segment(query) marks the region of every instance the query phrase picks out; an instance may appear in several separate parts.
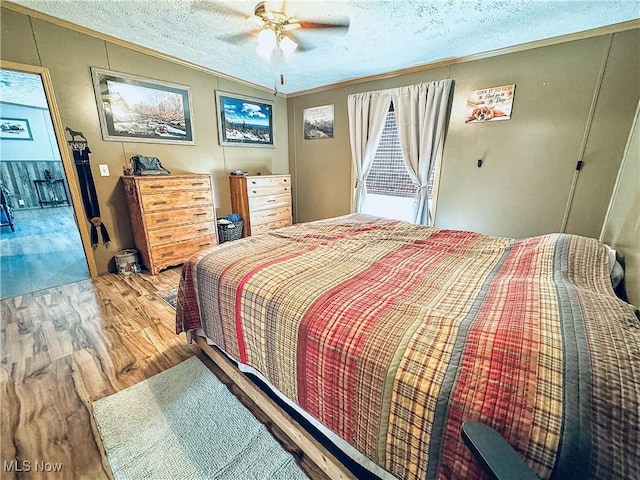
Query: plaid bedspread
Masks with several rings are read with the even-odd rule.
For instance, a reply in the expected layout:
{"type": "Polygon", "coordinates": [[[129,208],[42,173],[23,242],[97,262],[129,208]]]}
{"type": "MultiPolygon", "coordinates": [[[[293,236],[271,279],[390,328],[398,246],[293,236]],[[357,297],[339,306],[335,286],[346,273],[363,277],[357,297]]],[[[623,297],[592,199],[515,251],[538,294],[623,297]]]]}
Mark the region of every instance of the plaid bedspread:
{"type": "Polygon", "coordinates": [[[615,297],[608,276],[608,255],[603,245],[593,239],[556,233],[519,240],[419,226],[358,215],[299,225],[261,236],[229,242],[200,254],[185,265],[178,298],[177,332],[199,328],[235,359],[259,369],[278,389],[380,466],[402,479],[464,479],[485,478],[460,438],[462,421],[476,419],[497,429],[541,478],[640,479],[640,325],[631,306],[615,297]]]}

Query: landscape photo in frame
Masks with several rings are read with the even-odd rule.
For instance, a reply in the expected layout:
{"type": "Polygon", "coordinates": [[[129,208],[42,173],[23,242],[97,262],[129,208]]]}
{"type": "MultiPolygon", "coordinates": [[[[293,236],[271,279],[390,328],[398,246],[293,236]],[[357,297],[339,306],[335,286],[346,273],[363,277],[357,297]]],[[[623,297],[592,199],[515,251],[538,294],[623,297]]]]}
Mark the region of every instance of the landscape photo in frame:
{"type": "Polygon", "coordinates": [[[308,140],[315,139],[320,139],[333,138],[334,134],[334,105],[325,105],[322,106],[307,108],[303,110],[303,121],[304,139],[308,140]]]}
{"type": "Polygon", "coordinates": [[[216,96],[218,115],[219,145],[228,146],[266,147],[275,148],[274,138],[273,103],[267,100],[252,98],[225,92],[217,91],[216,96]]]}
{"type": "Polygon", "coordinates": [[[91,68],[103,140],[160,143],[195,144],[191,119],[190,93],[188,87],[161,81],[133,76],[121,73],[91,68]]]}

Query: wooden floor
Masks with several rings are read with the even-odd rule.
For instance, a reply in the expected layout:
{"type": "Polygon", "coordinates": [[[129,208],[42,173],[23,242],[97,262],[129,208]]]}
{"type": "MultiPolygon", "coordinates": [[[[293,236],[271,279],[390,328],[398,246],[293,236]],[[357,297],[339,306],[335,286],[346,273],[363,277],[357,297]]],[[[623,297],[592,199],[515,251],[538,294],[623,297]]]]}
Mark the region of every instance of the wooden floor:
{"type": "Polygon", "coordinates": [[[68,206],[59,206],[25,210],[14,207],[14,232],[8,227],[0,228],[0,268],[2,275],[0,282],[0,298],[4,299],[18,295],[90,278],[84,252],[72,207],[68,206]]]}
{"type": "MultiPolygon", "coordinates": [[[[175,365],[200,352],[197,346],[187,344],[184,336],[174,334],[174,310],[153,293],[158,290],[167,289],[179,283],[180,267],[163,271],[160,275],[133,274],[128,276],[109,274],[96,279],[77,282],[1,301],[1,356],[0,371],[1,413],[1,478],[103,479],[111,476],[108,467],[103,467],[100,441],[91,421],[90,406],[93,401],[114,393],[175,365]],[[4,471],[6,462],[32,462],[62,463],[61,473],[20,473],[4,471]]],[[[323,477],[304,457],[300,463],[313,479],[323,477]]],[[[279,438],[286,448],[298,453],[292,445],[288,448],[286,438],[279,438]]],[[[278,438],[280,432],[271,432],[278,438]]],[[[260,418],[259,411],[253,412],[260,418]]]]}

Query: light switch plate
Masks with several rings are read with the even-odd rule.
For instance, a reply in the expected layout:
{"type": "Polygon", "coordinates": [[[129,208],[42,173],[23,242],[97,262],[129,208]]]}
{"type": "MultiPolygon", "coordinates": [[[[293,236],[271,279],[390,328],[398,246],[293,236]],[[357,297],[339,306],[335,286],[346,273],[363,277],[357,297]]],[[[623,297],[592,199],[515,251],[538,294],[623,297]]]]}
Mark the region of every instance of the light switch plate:
{"type": "Polygon", "coordinates": [[[109,168],[107,164],[100,164],[99,167],[101,176],[110,176],[109,168]]]}

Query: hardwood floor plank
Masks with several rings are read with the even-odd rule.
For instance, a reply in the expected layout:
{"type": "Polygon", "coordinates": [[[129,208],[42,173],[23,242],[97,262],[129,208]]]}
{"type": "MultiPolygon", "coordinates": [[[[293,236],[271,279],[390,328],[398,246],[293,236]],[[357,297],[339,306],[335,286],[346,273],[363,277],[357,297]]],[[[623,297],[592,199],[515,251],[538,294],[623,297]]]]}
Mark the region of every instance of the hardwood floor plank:
{"type": "MultiPolygon", "coordinates": [[[[154,294],[158,287],[164,289],[177,285],[180,273],[178,268],[156,277],[145,275],[106,275],[95,280],[87,280],[14,297],[0,301],[2,354],[0,364],[2,430],[1,434],[2,462],[18,462],[13,465],[22,468],[28,460],[33,465],[36,461],[62,464],[62,471],[58,473],[29,472],[29,478],[82,478],[93,479],[110,478],[110,470],[103,463],[100,441],[90,412],[92,402],[128,387],[181,362],[199,350],[196,346],[187,344],[184,335],[178,336],[174,333],[174,311],[154,294]]],[[[27,472],[18,472],[2,471],[2,478],[22,478],[27,472]]]]}
{"type": "MultiPolygon", "coordinates": [[[[92,402],[122,390],[180,363],[198,353],[208,366],[212,364],[195,344],[187,344],[185,336],[175,334],[175,311],[154,293],[177,286],[182,270],[174,267],[154,276],[143,274],[122,275],[110,274],[15,297],[0,301],[0,343],[2,350],[0,358],[0,420],[2,424],[0,435],[0,463],[21,467],[27,462],[61,463],[61,472],[27,472],[3,471],[0,475],[3,479],[108,479],[112,477],[91,412],[92,402]]],[[[298,459],[303,469],[313,478],[327,478],[260,410],[247,396],[238,391],[220,369],[211,368],[245,404],[298,459]]]]}
{"type": "Polygon", "coordinates": [[[108,395],[104,375],[96,358],[87,349],[84,349],[73,352],[75,370],[74,371],[74,382],[82,398],[91,402],[108,395]]]}
{"type": "MultiPolygon", "coordinates": [[[[0,443],[1,461],[13,459],[17,457],[13,432],[17,431],[17,426],[19,414],[19,406],[17,402],[11,400],[15,398],[15,382],[10,380],[10,375],[3,360],[3,362],[0,366],[0,443]]],[[[3,472],[2,478],[14,478],[7,472],[3,472]]]]}

